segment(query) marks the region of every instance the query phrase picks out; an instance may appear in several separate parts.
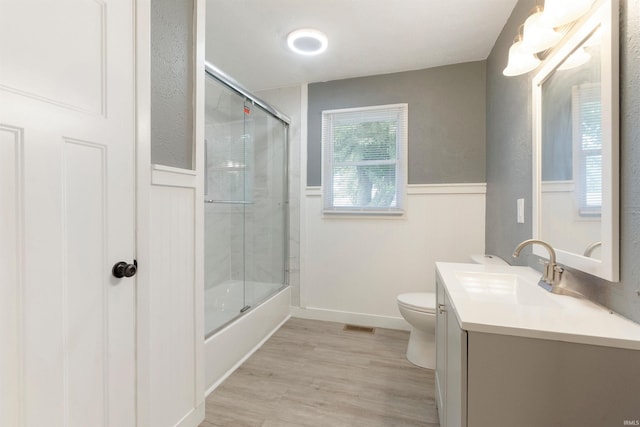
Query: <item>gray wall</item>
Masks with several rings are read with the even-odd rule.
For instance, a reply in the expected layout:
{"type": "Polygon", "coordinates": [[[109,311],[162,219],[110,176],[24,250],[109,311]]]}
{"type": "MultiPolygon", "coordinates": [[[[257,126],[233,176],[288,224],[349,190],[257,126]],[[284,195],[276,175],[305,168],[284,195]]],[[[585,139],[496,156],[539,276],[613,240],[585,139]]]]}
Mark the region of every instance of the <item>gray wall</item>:
{"type": "Polygon", "coordinates": [[[151,163],[189,169],[193,169],[192,161],[193,135],[193,63],[193,22],[194,0],[152,0],[151,6],[151,163]]]}
{"type": "MultiPolygon", "coordinates": [[[[535,257],[522,255],[519,259],[512,259],[511,254],[518,243],[532,236],[531,217],[527,216],[525,224],[515,224],[515,206],[517,198],[524,197],[530,212],[532,191],[531,100],[531,75],[506,78],[501,73],[505,66],[509,48],[518,29],[537,2],[533,0],[520,0],[498,39],[487,61],[487,159],[486,163],[487,177],[486,252],[495,254],[515,264],[527,264],[537,266],[535,257]]],[[[620,128],[621,212],[621,282],[612,283],[574,271],[576,276],[592,283],[592,299],[640,323],[640,265],[637,261],[640,257],[640,2],[633,0],[621,0],[620,47],[620,108],[621,124],[620,128]]]]}
{"type": "Polygon", "coordinates": [[[321,185],[321,114],[323,110],[401,103],[409,103],[408,164],[408,184],[485,182],[485,62],[481,61],[399,73],[310,84],[308,88],[308,131],[307,186],[321,185]]]}

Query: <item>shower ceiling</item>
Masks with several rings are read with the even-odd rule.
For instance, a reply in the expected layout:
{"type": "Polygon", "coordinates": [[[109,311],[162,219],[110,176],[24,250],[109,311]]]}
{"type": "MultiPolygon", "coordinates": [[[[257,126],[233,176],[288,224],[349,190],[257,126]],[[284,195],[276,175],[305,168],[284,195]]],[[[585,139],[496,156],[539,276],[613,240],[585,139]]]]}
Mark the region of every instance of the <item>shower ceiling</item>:
{"type": "Polygon", "coordinates": [[[517,0],[207,0],[207,24],[206,59],[253,91],[299,84],[404,71],[486,59],[517,0]],[[325,33],[329,40],[329,47],[322,55],[302,57],[287,49],[286,35],[297,28],[315,28],[325,33]]]}

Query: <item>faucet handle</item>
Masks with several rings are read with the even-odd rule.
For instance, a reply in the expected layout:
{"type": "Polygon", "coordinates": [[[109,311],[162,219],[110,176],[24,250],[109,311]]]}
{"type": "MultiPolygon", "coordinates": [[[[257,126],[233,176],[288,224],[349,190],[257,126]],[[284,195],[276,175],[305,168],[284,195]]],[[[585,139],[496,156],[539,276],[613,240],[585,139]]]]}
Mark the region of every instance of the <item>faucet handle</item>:
{"type": "Polygon", "coordinates": [[[553,279],[555,275],[554,269],[555,270],[556,265],[548,261],[544,263],[544,264],[542,280],[547,283],[552,284],[553,284],[553,279]]]}
{"type": "Polygon", "coordinates": [[[553,269],[552,283],[555,285],[559,284],[561,280],[562,274],[564,272],[564,268],[560,266],[556,265],[555,265],[553,269]]]}

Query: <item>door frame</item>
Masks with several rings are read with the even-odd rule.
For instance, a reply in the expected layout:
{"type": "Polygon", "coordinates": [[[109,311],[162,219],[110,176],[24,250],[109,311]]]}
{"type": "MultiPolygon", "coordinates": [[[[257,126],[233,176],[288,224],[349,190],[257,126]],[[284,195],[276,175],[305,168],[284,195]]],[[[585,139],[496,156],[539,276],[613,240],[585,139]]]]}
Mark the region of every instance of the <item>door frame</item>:
{"type": "Polygon", "coordinates": [[[135,77],[136,139],[136,181],[135,212],[136,220],[135,251],[138,262],[136,298],[136,426],[149,426],[151,409],[149,400],[150,378],[149,366],[150,360],[149,330],[150,314],[150,307],[148,303],[150,296],[150,273],[149,269],[150,237],[149,221],[150,217],[151,147],[151,126],[150,122],[151,108],[151,61],[150,57],[151,47],[151,0],[135,0],[135,59],[136,73],[135,77]]]}

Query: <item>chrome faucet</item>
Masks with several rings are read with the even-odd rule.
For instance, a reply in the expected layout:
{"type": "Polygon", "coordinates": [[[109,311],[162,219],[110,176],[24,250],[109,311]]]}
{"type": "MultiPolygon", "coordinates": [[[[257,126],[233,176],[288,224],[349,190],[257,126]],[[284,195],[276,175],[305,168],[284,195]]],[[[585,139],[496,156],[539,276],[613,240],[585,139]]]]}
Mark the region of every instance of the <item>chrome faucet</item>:
{"type": "Polygon", "coordinates": [[[564,269],[556,264],[556,254],[553,248],[547,243],[541,240],[533,239],[522,241],[516,248],[512,256],[515,258],[518,257],[521,251],[525,246],[535,244],[541,245],[547,249],[549,253],[549,260],[544,265],[543,274],[539,282],[540,286],[551,292],[556,292],[555,290],[560,282],[564,269]]]}

